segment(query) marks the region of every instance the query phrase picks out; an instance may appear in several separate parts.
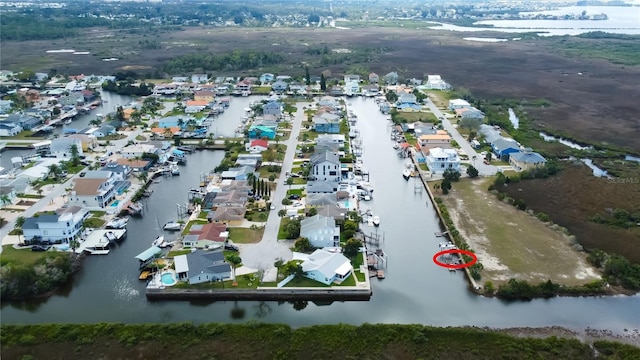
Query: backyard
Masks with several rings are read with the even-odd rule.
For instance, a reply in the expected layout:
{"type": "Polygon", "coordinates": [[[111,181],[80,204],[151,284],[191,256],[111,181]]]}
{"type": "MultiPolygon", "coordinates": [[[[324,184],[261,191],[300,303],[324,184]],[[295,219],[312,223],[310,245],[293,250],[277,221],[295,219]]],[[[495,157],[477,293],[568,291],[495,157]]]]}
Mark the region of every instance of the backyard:
{"type": "Polygon", "coordinates": [[[585,254],[572,249],[571,239],[560,231],[552,229],[534,216],[500,200],[486,190],[493,178],[475,179],[463,179],[455,183],[449,195],[443,195],[442,198],[456,227],[478,256],[478,260],[483,264],[482,279],[498,285],[514,278],[536,283],[541,281],[550,280],[565,285],[578,285],[588,283],[599,278],[596,271],[587,263],[585,254]]]}

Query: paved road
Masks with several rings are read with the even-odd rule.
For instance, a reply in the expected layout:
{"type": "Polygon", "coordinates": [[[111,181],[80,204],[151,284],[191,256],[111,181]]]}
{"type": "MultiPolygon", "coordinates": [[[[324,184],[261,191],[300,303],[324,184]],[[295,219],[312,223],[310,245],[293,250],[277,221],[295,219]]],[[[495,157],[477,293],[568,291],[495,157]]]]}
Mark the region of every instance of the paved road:
{"type": "Polygon", "coordinates": [[[280,141],[287,147],[280,175],[278,179],[276,188],[271,197],[273,203],[276,207],[271,213],[266,224],[262,240],[257,244],[244,247],[241,255],[243,264],[245,266],[256,269],[264,269],[272,267],[276,259],[281,258],[286,261],[292,258],[292,254],[289,242],[278,241],[277,237],[280,223],[280,219],[277,215],[278,211],[285,207],[280,203],[286,195],[288,187],[285,183],[286,179],[285,173],[291,171],[293,162],[295,157],[295,152],[302,123],[305,118],[303,107],[311,105],[311,103],[296,103],[298,109],[293,120],[290,137],[285,141],[280,141]]]}
{"type": "Polygon", "coordinates": [[[487,176],[494,175],[498,172],[498,167],[491,165],[487,165],[483,163],[483,157],[478,154],[457,130],[431,100],[427,96],[425,103],[437,118],[442,119],[443,128],[449,132],[454,140],[459,144],[461,149],[468,155],[469,159],[478,170],[480,175],[487,176]],[[477,157],[475,161],[472,160],[474,156],[477,157]]]}

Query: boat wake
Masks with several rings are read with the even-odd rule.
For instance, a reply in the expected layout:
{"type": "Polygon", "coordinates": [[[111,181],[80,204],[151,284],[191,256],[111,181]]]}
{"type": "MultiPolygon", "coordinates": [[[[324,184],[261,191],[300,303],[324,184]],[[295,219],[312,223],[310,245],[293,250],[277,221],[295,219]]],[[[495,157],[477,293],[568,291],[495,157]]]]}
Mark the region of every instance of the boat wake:
{"type": "Polygon", "coordinates": [[[130,301],[135,298],[139,297],[140,291],[134,288],[131,283],[129,279],[121,279],[116,281],[114,288],[115,295],[118,300],[130,301]]]}

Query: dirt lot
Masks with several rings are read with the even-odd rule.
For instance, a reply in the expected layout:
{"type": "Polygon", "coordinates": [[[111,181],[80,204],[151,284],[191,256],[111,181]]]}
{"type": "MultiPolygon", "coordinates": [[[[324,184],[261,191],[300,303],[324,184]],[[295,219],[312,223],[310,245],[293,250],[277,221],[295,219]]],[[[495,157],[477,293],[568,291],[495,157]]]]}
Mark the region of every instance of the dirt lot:
{"type": "MultiPolygon", "coordinates": [[[[546,98],[554,104],[549,108],[533,110],[529,114],[541,125],[567,132],[576,138],[613,144],[640,152],[640,125],[635,116],[640,110],[640,103],[633,99],[640,99],[640,66],[619,66],[600,60],[587,60],[560,56],[553,40],[527,40],[498,43],[466,42],[462,37],[484,35],[441,31],[372,27],[348,30],[332,29],[260,29],[186,28],[182,31],[136,34],[115,33],[104,28],[86,32],[86,37],[53,41],[1,42],[2,67],[15,71],[27,66],[44,72],[52,68],[71,74],[113,72],[123,69],[134,69],[150,73],[172,58],[181,54],[197,52],[223,53],[234,49],[279,52],[287,55],[291,62],[277,67],[279,73],[303,74],[303,64],[309,64],[313,74],[330,67],[335,77],[357,68],[365,72],[372,71],[382,75],[395,70],[403,77],[422,77],[426,74],[440,74],[452,84],[470,89],[474,95],[484,98],[546,98]],[[365,55],[353,53],[345,63],[335,65],[320,65],[318,56],[305,54],[310,47],[324,48],[368,49],[365,55]],[[93,55],[47,54],[46,49],[63,49],[90,51],[93,55]],[[161,49],[143,49],[140,40],[157,40],[161,45],[161,49]],[[103,62],[101,58],[117,57],[119,61],[103,62]]],[[[255,75],[269,69],[254,69],[255,75]]]]}
{"type": "Polygon", "coordinates": [[[555,282],[568,285],[584,284],[599,278],[596,271],[585,261],[586,255],[572,249],[568,238],[563,234],[550,228],[533,216],[518,210],[513,206],[498,200],[496,196],[487,191],[491,178],[470,180],[462,179],[453,185],[451,193],[442,197],[457,228],[478,256],[484,267],[482,274],[484,282],[490,280],[496,284],[504,283],[513,277],[535,283],[550,279],[555,282]]]}
{"type": "Polygon", "coordinates": [[[618,183],[605,179],[594,177],[586,166],[565,164],[565,169],[555,176],[545,179],[528,180],[509,185],[500,190],[514,198],[524,200],[527,206],[537,212],[543,212],[549,215],[552,221],[568,229],[586,249],[598,248],[606,252],[621,254],[634,263],[640,263],[640,227],[628,229],[613,228],[603,224],[597,224],[586,219],[598,213],[604,214],[605,209],[620,207],[628,210],[640,204],[640,184],[618,183]]]}

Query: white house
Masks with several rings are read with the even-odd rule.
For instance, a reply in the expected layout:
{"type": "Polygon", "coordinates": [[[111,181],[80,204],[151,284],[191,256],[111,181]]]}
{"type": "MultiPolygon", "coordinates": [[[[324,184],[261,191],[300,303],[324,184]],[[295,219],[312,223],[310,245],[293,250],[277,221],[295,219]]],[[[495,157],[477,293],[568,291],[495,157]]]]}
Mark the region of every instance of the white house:
{"type": "Polygon", "coordinates": [[[309,278],[328,285],[335,282],[339,284],[347,278],[348,278],[352,271],[352,266],[348,258],[346,258],[343,254],[335,252],[330,252],[323,250],[315,250],[302,264],[302,269],[305,273],[305,276],[309,278]]]}
{"type": "Polygon", "coordinates": [[[23,131],[23,129],[20,125],[19,123],[11,121],[0,121],[0,136],[8,137],[10,136],[14,136],[18,134],[23,131]]]}
{"type": "Polygon", "coordinates": [[[65,209],[59,209],[56,214],[49,214],[32,217],[26,219],[22,227],[24,238],[26,243],[38,242],[53,243],[69,243],[72,239],[79,234],[82,228],[83,221],[89,216],[89,211],[79,206],[71,206],[65,209]]]}
{"type": "Polygon", "coordinates": [[[327,143],[334,144],[340,147],[344,146],[345,142],[345,135],[343,134],[319,134],[316,139],[316,144],[323,143],[327,143]]]}
{"type": "Polygon", "coordinates": [[[345,83],[350,82],[360,82],[360,77],[359,75],[347,74],[349,75],[344,75],[344,81],[345,83]]]}
{"type": "Polygon", "coordinates": [[[121,153],[122,157],[129,159],[142,158],[143,154],[147,153],[148,154],[156,154],[157,149],[154,145],[146,144],[133,144],[124,147],[121,149],[121,153]]]}
{"type": "Polygon", "coordinates": [[[208,81],[208,77],[207,74],[192,74],[191,78],[191,82],[196,84],[205,83],[208,81]]]}
{"type": "Polygon", "coordinates": [[[81,139],[75,138],[63,137],[61,138],[56,138],[51,141],[50,150],[50,154],[58,158],[71,158],[72,155],[71,150],[72,146],[75,145],[79,156],[83,156],[83,148],[81,139]]]}
{"type": "Polygon", "coordinates": [[[352,96],[358,94],[360,90],[359,83],[356,81],[348,81],[350,82],[346,82],[343,90],[346,95],[348,96],[352,96]]]}
{"type": "Polygon", "coordinates": [[[267,141],[263,139],[256,139],[252,141],[251,141],[246,148],[250,153],[260,153],[267,150],[269,145],[267,141]]]}
{"type": "Polygon", "coordinates": [[[336,225],[333,217],[327,217],[319,215],[317,215],[303,219],[300,224],[301,228],[299,236],[307,238],[314,247],[322,248],[329,247],[335,247],[339,246],[340,240],[340,228],[336,225]]]}
{"type": "Polygon", "coordinates": [[[459,171],[460,165],[460,159],[455,149],[448,149],[437,147],[430,149],[426,158],[427,166],[432,173],[443,173],[445,170],[450,169],[457,171],[459,171]]]}
{"type": "Polygon", "coordinates": [[[341,177],[340,170],[340,163],[338,154],[328,151],[323,151],[325,152],[318,153],[311,156],[310,160],[312,167],[310,174],[317,181],[322,181],[339,182],[341,177]]]}
{"type": "Polygon", "coordinates": [[[440,75],[428,75],[427,77],[427,81],[425,85],[427,89],[443,90],[447,90],[451,88],[451,86],[442,79],[440,75]]]}
{"type": "Polygon", "coordinates": [[[454,110],[458,109],[467,108],[471,107],[470,103],[465,100],[461,99],[453,99],[449,101],[449,110],[454,110]]]}
{"type": "MultiPolygon", "coordinates": [[[[88,208],[105,208],[115,199],[119,188],[115,185],[120,185],[117,174],[110,171],[88,171],[84,178],[75,178],[70,199],[70,201],[88,208]]],[[[121,184],[124,186],[127,184],[121,184]]]]}
{"type": "Polygon", "coordinates": [[[231,268],[230,264],[226,263],[224,255],[222,251],[203,251],[197,250],[185,255],[179,255],[174,258],[176,272],[179,279],[185,280],[190,284],[195,284],[207,282],[220,281],[230,278],[231,274],[231,268]]]}

